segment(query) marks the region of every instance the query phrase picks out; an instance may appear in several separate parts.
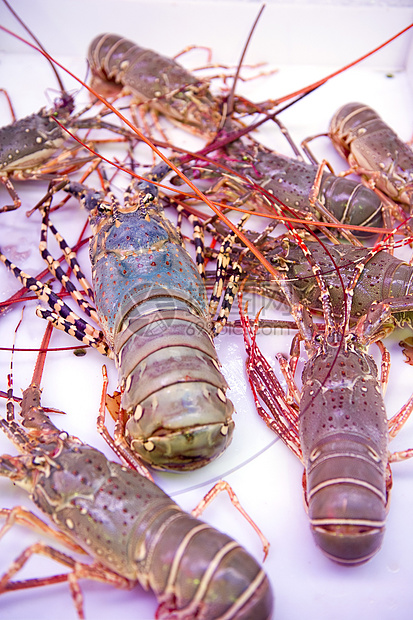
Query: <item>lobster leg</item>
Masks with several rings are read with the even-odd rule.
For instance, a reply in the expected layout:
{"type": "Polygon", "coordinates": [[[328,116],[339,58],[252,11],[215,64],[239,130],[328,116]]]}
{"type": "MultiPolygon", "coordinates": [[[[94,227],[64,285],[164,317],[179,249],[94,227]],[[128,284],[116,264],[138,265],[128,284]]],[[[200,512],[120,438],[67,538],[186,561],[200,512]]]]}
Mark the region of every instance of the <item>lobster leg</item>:
{"type": "MultiPolygon", "coordinates": [[[[413,411],[413,394],[405,405],[388,421],[389,435],[390,440],[394,438],[398,433],[412,413],[413,411]]],[[[413,458],[413,448],[412,448],[401,451],[397,451],[389,455],[389,463],[401,462],[410,458],[413,458]]]]}
{"type": "MultiPolygon", "coordinates": [[[[222,294],[223,286],[226,277],[227,271],[230,261],[230,252],[233,244],[234,244],[236,237],[235,233],[230,233],[224,240],[219,251],[217,259],[216,281],[214,287],[210,300],[209,309],[211,316],[214,316],[222,294]]],[[[237,225],[237,229],[241,230],[245,221],[249,218],[249,215],[245,215],[237,225]]]]}
{"type": "Polygon", "coordinates": [[[284,391],[275,374],[258,347],[255,340],[259,317],[255,319],[254,330],[242,310],[242,297],[239,302],[241,321],[243,329],[245,346],[248,355],[246,368],[248,378],[258,413],[265,422],[301,460],[302,456],[298,433],[298,412],[290,403],[286,402],[284,391]],[[264,402],[270,411],[271,415],[260,405],[259,396],[264,402]]]}
{"type": "Polygon", "coordinates": [[[115,427],[114,437],[111,436],[105,424],[105,414],[107,394],[108,378],[106,368],[105,366],[102,367],[103,381],[102,393],[97,425],[97,429],[106,442],[116,455],[130,467],[153,482],[153,478],[149,471],[140,459],[129,449],[124,440],[124,422],[120,419],[122,414],[119,404],[117,408],[118,414],[115,427]]]}
{"type": "Polygon", "coordinates": [[[50,264],[49,268],[56,277],[55,271],[59,265],[50,255],[47,248],[47,227],[50,228],[56,239],[67,263],[89,298],[93,300],[94,296],[92,287],[87,280],[81,269],[77,259],[76,252],[72,250],[72,249],[50,221],[48,217],[48,213],[45,211],[41,229],[41,240],[39,247],[42,256],[47,263],[50,264]],[[51,257],[53,262],[49,261],[51,257]]]}
{"type": "MultiPolygon", "coordinates": [[[[221,300],[221,307],[212,329],[213,335],[216,336],[221,332],[226,323],[239,287],[238,283],[242,276],[243,271],[239,262],[231,263],[232,273],[226,285],[225,291],[223,292],[225,281],[230,263],[230,254],[231,248],[236,238],[235,232],[228,235],[223,241],[217,256],[217,262],[214,287],[210,297],[209,308],[209,312],[213,318],[221,300]]],[[[193,225],[193,241],[195,248],[196,264],[201,277],[205,278],[204,235],[204,228],[197,217],[185,209],[180,205],[176,204],[175,207],[178,213],[178,221],[177,230],[180,231],[183,214],[193,225]]],[[[241,230],[243,223],[250,217],[246,214],[236,226],[241,230]]]]}
{"type": "MultiPolygon", "coordinates": [[[[0,530],[0,539],[16,524],[22,525],[28,527],[34,531],[53,537],[57,541],[64,545],[75,552],[81,554],[85,553],[83,549],[62,532],[55,530],[38,517],[35,514],[21,506],[18,506],[11,509],[0,509],[0,517],[4,517],[6,520],[4,525],[0,530]]],[[[0,463],[0,470],[1,468],[1,461],[0,463]]]]}
{"type": "Polygon", "coordinates": [[[176,205],[177,214],[176,229],[179,235],[182,237],[182,233],[181,229],[182,225],[182,218],[184,214],[186,218],[192,225],[193,229],[193,241],[195,249],[195,262],[199,273],[205,281],[205,270],[204,247],[204,228],[199,219],[194,214],[190,213],[180,205],[176,205]]]}
{"type": "Polygon", "coordinates": [[[9,177],[0,176],[0,181],[8,192],[13,201],[13,204],[4,206],[0,208],[0,213],[10,211],[17,209],[21,206],[21,201],[9,177]]]}
{"type": "Polygon", "coordinates": [[[112,352],[106,343],[101,338],[98,331],[89,325],[87,323],[87,329],[79,329],[72,321],[76,321],[80,320],[72,310],[69,319],[65,319],[49,309],[38,306],[36,309],[36,314],[38,317],[49,321],[55,328],[65,332],[86,346],[90,346],[97,349],[101,353],[109,358],[113,358],[112,352]]]}
{"type": "Polygon", "coordinates": [[[60,329],[69,333],[85,344],[95,347],[102,353],[111,356],[111,352],[109,348],[103,340],[101,332],[91,326],[72,311],[58,296],[50,287],[37,280],[24,272],[14,264],[0,251],[0,259],[22,284],[26,288],[34,292],[41,301],[45,301],[52,309],[52,311],[41,308],[38,309],[38,314],[43,318],[47,318],[60,329]]]}
{"type": "Polygon", "coordinates": [[[264,559],[265,560],[268,554],[270,544],[260,529],[248,514],[242,506],[237,496],[228,482],[224,480],[220,480],[213,486],[195,508],[190,512],[193,516],[198,518],[220,492],[225,491],[228,493],[231,502],[234,506],[253,528],[258,535],[263,545],[264,559]]]}
{"type": "Polygon", "coordinates": [[[93,564],[89,565],[80,562],[55,548],[38,541],[25,549],[14,561],[6,572],[0,578],[0,594],[6,591],[24,589],[64,582],[68,582],[74,605],[78,616],[81,620],[85,618],[83,606],[83,596],[79,584],[79,579],[88,579],[106,583],[119,588],[127,589],[133,587],[134,583],[108,569],[93,564]],[[13,576],[21,570],[32,556],[37,554],[47,557],[71,569],[72,572],[43,578],[28,579],[23,581],[12,581],[13,576]]]}
{"type": "Polygon", "coordinates": [[[381,373],[380,377],[381,387],[383,395],[386,393],[387,388],[389,379],[390,367],[390,354],[389,352],[380,340],[375,342],[381,353],[382,358],[381,369],[381,373]]]}
{"type": "Polygon", "coordinates": [[[413,457],[413,449],[411,448],[403,451],[399,451],[392,453],[389,457],[389,463],[401,462],[402,461],[409,459],[413,457]]]}
{"type": "Polygon", "coordinates": [[[405,405],[388,421],[389,439],[394,439],[402,427],[410,416],[413,410],[413,394],[405,405]]]}
{"type": "Polygon", "coordinates": [[[223,328],[225,326],[239,288],[239,281],[242,275],[242,269],[239,263],[236,262],[232,264],[232,270],[233,272],[227,284],[222,300],[220,311],[214,322],[213,335],[218,335],[223,328]]]}
{"type": "Polygon", "coordinates": [[[85,300],[81,294],[75,287],[64,272],[59,263],[50,253],[47,247],[47,230],[49,226],[57,239],[65,257],[70,267],[86,292],[90,299],[93,299],[93,292],[92,288],[86,279],[81,269],[74,252],[52,224],[48,220],[48,209],[44,207],[41,231],[41,238],[39,246],[40,254],[47,264],[49,270],[60,282],[64,288],[72,297],[83,311],[96,322],[99,322],[95,308],[85,300]]]}

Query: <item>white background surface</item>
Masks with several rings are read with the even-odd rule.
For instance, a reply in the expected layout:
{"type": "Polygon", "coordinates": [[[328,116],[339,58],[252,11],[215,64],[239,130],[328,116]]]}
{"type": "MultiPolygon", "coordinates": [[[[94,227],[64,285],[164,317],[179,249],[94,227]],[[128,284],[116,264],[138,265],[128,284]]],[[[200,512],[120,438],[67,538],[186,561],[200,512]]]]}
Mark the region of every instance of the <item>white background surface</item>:
{"type": "MultiPolygon", "coordinates": [[[[409,620],[412,608],[413,548],[411,521],[413,506],[413,462],[393,466],[394,486],[383,548],[367,565],[344,568],[325,559],[312,540],[302,500],[300,463],[257,417],[244,374],[244,349],[241,337],[225,335],[218,338],[216,344],[236,410],[234,440],[224,456],[200,471],[184,475],[156,474],[156,481],[187,510],[193,508],[217,479],[226,478],[269,539],[272,547],[265,565],[276,595],[276,618],[283,620],[349,618],[409,620]]],[[[31,3],[15,0],[13,5],[52,55],[84,79],[86,72],[85,54],[89,42],[99,32],[114,31],[171,56],[190,44],[211,46],[215,63],[236,64],[259,5],[255,3],[154,2],[102,1],[59,3],[44,0],[31,3]]],[[[335,7],[326,11],[309,6],[289,8],[278,4],[267,6],[249,49],[246,63],[265,61],[280,70],[276,75],[239,85],[239,89],[255,101],[282,96],[319,78],[362,55],[413,21],[412,8],[335,7]]],[[[281,117],[297,140],[324,130],[338,106],[357,99],[373,106],[406,141],[413,135],[411,76],[405,69],[407,52],[413,34],[408,34],[366,63],[336,78],[281,117]]],[[[85,357],[78,358],[68,351],[49,353],[43,383],[43,404],[68,412],[55,423],[114,457],[94,429],[100,394],[102,356],[90,349],[85,357]]],[[[19,118],[53,101],[55,82],[46,61],[3,33],[0,37],[0,85],[8,89],[19,118]]],[[[44,269],[38,251],[39,215],[26,219],[25,212],[44,194],[44,183],[16,184],[24,206],[17,212],[1,214],[0,246],[12,260],[33,275],[44,269]]],[[[129,593],[94,583],[82,583],[87,618],[151,620],[155,615],[156,599],[138,587],[129,593]]],[[[34,618],[69,620],[76,617],[66,583],[33,591],[9,593],[0,597],[0,617],[10,620],[34,618]]],[[[228,532],[260,560],[262,555],[258,538],[222,495],[204,514],[206,521],[228,532]]],[[[386,400],[389,416],[395,413],[410,395],[413,369],[405,364],[399,346],[400,332],[385,340],[393,361],[386,400]]],[[[38,537],[17,526],[0,541],[0,574],[6,569],[19,552],[38,537]]],[[[86,218],[74,200],[53,219],[70,244],[74,244],[86,218]]],[[[45,324],[34,316],[35,302],[28,302],[16,346],[39,347],[45,324]]],[[[36,353],[16,353],[14,379],[16,394],[30,383],[36,353]]],[[[0,346],[11,347],[14,328],[20,318],[21,304],[0,317],[0,346]]],[[[31,505],[24,492],[13,487],[7,479],[0,479],[0,506],[31,505]]],[[[288,353],[291,335],[261,337],[260,341],[272,364],[276,352],[288,353]]],[[[34,558],[21,576],[29,577],[60,572],[60,567],[40,558],[34,558]]],[[[268,145],[290,155],[288,147],[274,126],[267,127],[262,138],[268,145]]],[[[0,299],[5,300],[20,286],[0,265],[0,299]]],[[[393,450],[413,446],[413,419],[393,442],[393,450]]],[[[325,139],[315,144],[316,153],[327,156],[338,169],[345,167],[325,139]]],[[[6,390],[10,352],[0,351],[0,389],[6,390]]],[[[205,53],[196,52],[180,59],[189,69],[205,63],[205,53]]],[[[0,23],[21,34],[22,30],[1,4],[0,23]]],[[[54,347],[74,345],[70,336],[56,332],[51,340],[54,347]]],[[[0,100],[0,125],[9,123],[8,107],[0,100]]],[[[0,451],[14,453],[14,447],[1,435],[0,451]]],[[[116,372],[109,362],[110,390],[116,389],[116,372]]],[[[87,249],[78,256],[84,270],[88,269],[87,249]]],[[[199,144],[191,137],[179,137],[182,144],[199,144]]],[[[9,201],[8,194],[0,188],[0,205],[9,201]]],[[[79,101],[88,101],[84,90],[78,94],[79,101]]],[[[68,89],[78,87],[64,76],[68,89]]]]}

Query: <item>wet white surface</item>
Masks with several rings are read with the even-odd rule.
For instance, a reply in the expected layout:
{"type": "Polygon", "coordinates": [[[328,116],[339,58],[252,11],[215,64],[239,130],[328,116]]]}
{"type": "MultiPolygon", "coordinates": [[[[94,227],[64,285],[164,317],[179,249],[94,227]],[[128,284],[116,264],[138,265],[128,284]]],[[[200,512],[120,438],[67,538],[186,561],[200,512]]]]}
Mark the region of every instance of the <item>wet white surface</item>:
{"type": "MultiPolygon", "coordinates": [[[[411,616],[413,575],[411,523],[413,504],[413,461],[393,466],[394,485],[383,548],[366,566],[343,568],[325,559],[312,540],[302,500],[300,463],[257,416],[244,373],[245,349],[240,335],[224,334],[215,341],[236,410],[234,440],[222,458],[199,471],[184,475],[156,474],[156,482],[187,510],[193,508],[216,480],[225,477],[272,544],[265,566],[277,597],[274,617],[284,620],[308,618],[345,620],[352,617],[408,620],[411,616]]],[[[120,32],[142,45],[172,56],[189,44],[210,45],[215,63],[236,64],[257,10],[257,4],[229,2],[210,8],[207,3],[129,2],[106,2],[70,2],[70,7],[45,1],[30,4],[16,0],[13,4],[50,53],[82,79],[86,76],[85,48],[94,35],[106,31],[120,32]],[[236,12],[236,23],[229,31],[226,24],[236,12]]],[[[413,9],[335,8],[329,17],[303,8],[306,37],[294,23],[295,7],[268,6],[254,36],[246,63],[265,61],[280,70],[275,75],[240,84],[239,90],[255,101],[282,96],[328,74],[376,46],[413,21],[413,9]],[[364,20],[364,41],[360,35],[360,19],[364,20]]],[[[413,137],[412,76],[406,66],[407,50],[413,34],[408,34],[372,59],[338,77],[283,114],[282,119],[296,140],[326,130],[330,118],[341,104],[359,100],[373,106],[406,141],[413,137]]],[[[62,409],[68,414],[55,422],[113,458],[112,453],[94,429],[100,396],[102,356],[90,348],[85,357],[75,357],[71,351],[49,352],[43,383],[43,405],[62,409]]],[[[8,89],[19,118],[48,104],[54,97],[55,81],[45,60],[2,32],[0,38],[0,85],[8,89]]],[[[39,215],[27,219],[24,213],[44,195],[45,183],[16,183],[24,206],[18,211],[1,214],[0,247],[15,263],[34,276],[44,268],[38,251],[39,215]]],[[[127,593],[105,585],[83,582],[86,618],[153,619],[157,605],[154,596],[138,587],[127,593]]],[[[0,596],[0,616],[12,620],[34,617],[70,619],[76,617],[66,583],[55,586],[0,596]]],[[[204,520],[228,532],[261,561],[260,541],[222,494],[206,511],[204,520]]],[[[413,369],[405,364],[398,343],[402,336],[398,333],[385,340],[393,359],[386,401],[389,415],[394,414],[410,396],[413,369]]],[[[23,548],[39,538],[21,527],[14,527],[0,542],[0,572],[4,571],[23,548]]],[[[38,348],[45,326],[34,314],[36,301],[25,303],[24,319],[17,337],[17,348],[38,348]]],[[[87,217],[73,200],[52,219],[69,243],[74,245],[87,217]]],[[[14,382],[16,395],[29,384],[37,353],[33,352],[16,352],[14,364],[14,382]]],[[[10,347],[22,307],[19,303],[0,317],[1,347],[10,347]]],[[[0,479],[1,507],[32,506],[26,495],[5,479],[0,479]]],[[[260,341],[273,367],[276,352],[288,353],[291,334],[260,337],[260,341]]],[[[37,556],[30,561],[21,576],[31,577],[60,572],[61,568],[37,556]]],[[[275,126],[267,126],[261,136],[268,146],[290,155],[288,147],[275,126]]],[[[5,300],[21,286],[0,264],[0,300],[5,300]]],[[[346,168],[325,138],[315,144],[317,155],[328,157],[337,170],[346,168]]],[[[393,442],[394,450],[413,446],[413,419],[393,442]]],[[[10,351],[0,350],[0,389],[6,390],[10,351]]],[[[205,52],[197,51],[181,58],[188,69],[205,64],[205,52]]],[[[1,4],[0,23],[21,34],[22,30],[1,4]]],[[[53,333],[51,347],[71,347],[74,343],[67,334],[53,333]]],[[[9,112],[4,100],[0,99],[0,125],[9,123],[9,112]]],[[[0,435],[0,452],[15,453],[7,439],[0,435]]],[[[84,247],[78,257],[84,271],[88,270],[88,250],[84,247]]],[[[199,143],[194,137],[178,135],[177,139],[192,148],[199,143]]],[[[116,389],[116,371],[109,361],[110,390],[116,389]]],[[[0,187],[0,205],[9,201],[7,193],[0,187]]],[[[77,88],[76,83],[63,76],[68,88],[77,88]]],[[[77,95],[81,101],[88,101],[84,90],[77,95]]]]}

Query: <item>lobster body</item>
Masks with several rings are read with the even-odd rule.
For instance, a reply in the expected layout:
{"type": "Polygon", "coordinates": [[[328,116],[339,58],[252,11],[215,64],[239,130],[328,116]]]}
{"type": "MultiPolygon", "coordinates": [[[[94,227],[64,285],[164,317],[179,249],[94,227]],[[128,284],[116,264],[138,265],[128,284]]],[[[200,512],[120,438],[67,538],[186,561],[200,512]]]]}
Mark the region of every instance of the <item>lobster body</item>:
{"type": "MultiPolygon", "coordinates": [[[[184,129],[192,131],[209,140],[218,136],[217,142],[221,144],[223,138],[228,137],[228,143],[211,158],[262,186],[284,205],[301,213],[314,212],[318,218],[322,217],[315,207],[309,203],[309,195],[316,178],[318,166],[283,156],[271,151],[250,138],[232,138],[231,133],[237,134],[240,126],[229,119],[224,122],[222,98],[211,94],[207,82],[202,82],[176,62],[151,50],[145,49],[117,35],[105,33],[96,37],[89,46],[88,59],[93,75],[92,85],[103,94],[110,88],[131,93],[138,103],[147,102],[152,109],[160,112],[184,129]]],[[[344,224],[378,227],[382,225],[382,203],[374,191],[351,179],[347,179],[324,172],[317,199],[337,220],[344,224]]],[[[197,169],[194,175],[203,178],[222,176],[222,170],[205,169],[204,162],[200,162],[201,173],[197,169]]],[[[258,210],[268,210],[268,206],[263,199],[255,200],[258,210]]],[[[233,199],[230,189],[226,188],[224,198],[228,200],[233,199]]],[[[241,185],[236,199],[246,193],[246,187],[241,185]]],[[[213,141],[204,153],[213,151],[213,141]]],[[[184,170],[189,177],[193,173],[189,168],[184,170]]],[[[370,233],[366,232],[357,234],[365,236],[370,233]]]]}
{"type": "Polygon", "coordinates": [[[22,177],[39,167],[51,157],[60,147],[64,141],[63,131],[57,123],[52,120],[53,113],[42,108],[39,113],[28,116],[0,129],[0,175],[5,175],[21,173],[22,177]]]}
{"type": "MultiPolygon", "coordinates": [[[[404,298],[413,293],[413,266],[382,250],[372,256],[365,265],[355,287],[352,299],[351,314],[352,319],[357,319],[366,314],[373,303],[391,299],[404,298]]],[[[319,243],[309,241],[306,245],[320,268],[330,293],[333,309],[342,308],[344,297],[343,289],[349,285],[353,276],[354,265],[368,257],[370,249],[341,244],[328,247],[328,253],[319,243]],[[341,284],[337,276],[337,269],[339,269],[343,284],[341,284]]],[[[302,303],[313,309],[321,310],[320,290],[310,265],[305,259],[302,249],[293,241],[276,242],[266,254],[267,258],[286,271],[291,284],[302,303]]],[[[399,325],[406,323],[413,324],[412,310],[406,305],[406,310],[393,313],[393,320],[399,325]]],[[[271,282],[269,285],[263,284],[263,290],[270,290],[274,287],[271,282]]]]}
{"type": "Polygon", "coordinates": [[[349,103],[338,110],[330,122],[329,135],[334,145],[341,154],[348,159],[350,164],[372,178],[377,187],[396,201],[411,205],[413,188],[413,151],[380,117],[372,108],[360,103],[349,103]]]}
{"type": "Polygon", "coordinates": [[[368,560],[380,548],[384,534],[384,526],[387,510],[386,467],[388,451],[388,432],[387,419],[380,385],[377,376],[377,367],[372,357],[350,342],[341,347],[325,340],[319,350],[306,364],[302,376],[303,385],[299,410],[299,437],[306,474],[305,494],[312,531],[316,542],[325,554],[339,562],[352,564],[368,560]]]}
{"type": "Polygon", "coordinates": [[[8,125],[0,128],[0,181],[8,191],[13,201],[13,205],[6,205],[0,208],[0,212],[12,210],[20,207],[21,203],[11,180],[26,180],[35,179],[56,171],[52,158],[56,155],[66,140],[66,134],[56,122],[55,117],[60,122],[70,124],[70,116],[74,109],[74,99],[62,91],[62,97],[55,102],[55,107],[49,110],[43,108],[37,113],[27,116],[8,125]]]}
{"type": "MultiPolygon", "coordinates": [[[[231,160],[231,166],[237,171],[255,181],[279,200],[284,205],[303,213],[316,211],[317,217],[322,217],[317,211],[317,207],[310,206],[309,197],[317,175],[318,166],[285,156],[272,151],[257,143],[246,143],[242,147],[242,142],[238,140],[228,144],[226,151],[231,160]]],[[[354,180],[337,176],[329,172],[324,172],[321,181],[317,197],[320,202],[340,223],[361,226],[382,226],[382,204],[378,196],[370,189],[354,180]]],[[[367,229],[363,235],[369,234],[367,229]]]]}
{"type": "Polygon", "coordinates": [[[142,48],[132,42],[118,35],[106,33],[98,36],[91,42],[88,52],[88,59],[94,78],[92,86],[102,92],[112,87],[118,90],[124,89],[126,93],[130,93],[137,102],[150,102],[151,108],[165,115],[185,129],[212,137],[218,129],[221,119],[219,101],[213,98],[206,83],[199,80],[174,60],[147,49],[142,48]]]}
{"type": "Polygon", "coordinates": [[[0,426],[24,454],[18,457],[0,456],[0,474],[11,478],[15,483],[29,491],[34,502],[68,538],[77,543],[95,559],[94,568],[101,577],[124,577],[123,587],[132,587],[137,580],[146,589],[151,588],[159,600],[157,618],[184,620],[243,619],[254,618],[265,620],[270,618],[273,605],[271,587],[265,574],[255,559],[231,538],[181,510],[177,504],[150,480],[136,472],[109,460],[100,452],[54,426],[40,405],[40,387],[33,382],[23,393],[22,408],[23,425],[0,418],[0,426]]]}
{"type": "MultiPolygon", "coordinates": [[[[90,251],[96,306],[104,333],[115,354],[122,396],[121,405],[125,422],[125,436],[132,450],[152,466],[163,469],[193,469],[202,466],[220,454],[231,441],[234,424],[232,420],[233,405],[225,395],[227,384],[220,370],[212,338],[204,284],[190,256],[183,247],[176,231],[157,202],[157,190],[151,183],[142,182],[132,194],[128,193],[123,208],[115,200],[108,212],[96,205],[96,194],[89,192],[86,202],[94,235],[91,240],[90,251]]],[[[79,196],[84,189],[72,183],[68,191],[79,196]]]]}
{"type": "MultiPolygon", "coordinates": [[[[319,166],[274,152],[249,137],[231,139],[231,132],[237,133],[236,127],[227,120],[228,142],[224,147],[220,147],[210,158],[217,163],[217,167],[201,165],[192,172],[190,167],[184,168],[186,175],[203,179],[208,178],[217,179],[221,174],[219,164],[223,165],[250,182],[246,184],[237,183],[237,176],[231,177],[231,185],[223,186],[219,198],[228,201],[242,200],[244,196],[260,211],[274,212],[279,204],[285,214],[301,217],[311,213],[321,220],[325,219],[317,204],[325,208],[342,224],[366,227],[364,232],[356,231],[354,234],[365,237],[369,235],[368,227],[382,227],[382,202],[373,190],[352,179],[339,177],[327,171],[323,172],[315,203],[311,203],[309,198],[316,181],[319,166]],[[251,181],[256,185],[250,193],[251,181]]],[[[180,180],[176,178],[175,183],[179,184],[180,180]]]]}
{"type": "MultiPolygon", "coordinates": [[[[380,379],[374,359],[367,353],[368,346],[386,333],[391,313],[404,307],[409,310],[395,317],[397,323],[411,319],[411,267],[376,247],[372,249],[344,246],[321,246],[317,243],[306,243],[296,234],[293,243],[283,237],[270,245],[275,254],[270,259],[277,271],[278,281],[274,296],[289,305],[299,333],[292,343],[290,361],[279,354],[280,367],[287,381],[288,393],[283,389],[274,372],[256,345],[256,333],[243,313],[242,299],[239,305],[248,359],[247,370],[259,414],[301,460],[304,466],[303,486],[312,532],[316,543],[329,558],[344,564],[358,564],[369,560],[380,548],[383,538],[391,485],[390,462],[410,458],[413,454],[410,449],[391,456],[387,446],[413,411],[413,397],[391,419],[387,419],[382,390],[387,381],[388,359],[384,345],[379,344],[383,360],[382,371],[380,379]],[[294,374],[298,361],[300,340],[304,342],[308,358],[303,370],[301,391],[295,383],[294,374]],[[309,312],[316,309],[322,312],[324,325],[315,324],[309,312]],[[350,321],[357,318],[357,325],[350,327],[350,321]]],[[[251,286],[254,291],[260,292],[260,288],[251,286]]]]}

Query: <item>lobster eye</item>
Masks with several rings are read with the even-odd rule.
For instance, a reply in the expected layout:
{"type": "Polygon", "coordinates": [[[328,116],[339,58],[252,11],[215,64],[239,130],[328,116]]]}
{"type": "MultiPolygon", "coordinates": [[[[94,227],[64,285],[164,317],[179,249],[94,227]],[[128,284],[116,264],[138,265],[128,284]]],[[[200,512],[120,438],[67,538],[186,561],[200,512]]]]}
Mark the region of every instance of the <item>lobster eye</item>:
{"type": "Polygon", "coordinates": [[[155,194],[150,191],[147,191],[144,196],[143,199],[144,204],[146,204],[152,202],[153,202],[156,197],[157,193],[155,194]]]}
{"type": "Polygon", "coordinates": [[[95,211],[100,214],[107,213],[110,209],[109,205],[104,203],[104,194],[101,192],[92,190],[88,190],[83,197],[83,203],[84,207],[87,211],[91,212],[95,211]]]}
{"type": "Polygon", "coordinates": [[[147,181],[142,181],[137,184],[137,188],[140,193],[144,194],[142,199],[145,205],[146,204],[153,201],[157,198],[158,194],[158,190],[157,186],[156,186],[151,183],[147,181]]]}
{"type": "Polygon", "coordinates": [[[98,214],[103,215],[110,213],[111,213],[112,209],[111,205],[102,201],[99,201],[96,205],[96,209],[98,214]]]}

